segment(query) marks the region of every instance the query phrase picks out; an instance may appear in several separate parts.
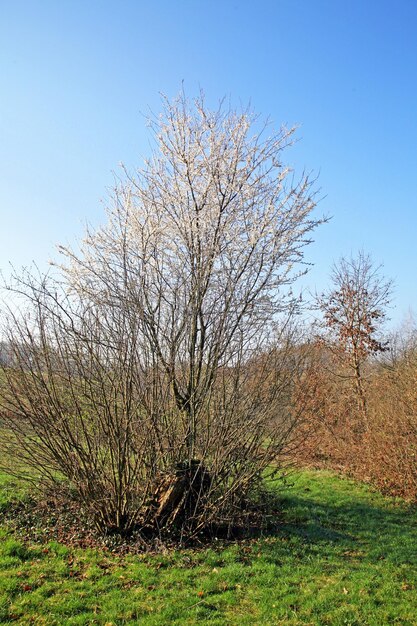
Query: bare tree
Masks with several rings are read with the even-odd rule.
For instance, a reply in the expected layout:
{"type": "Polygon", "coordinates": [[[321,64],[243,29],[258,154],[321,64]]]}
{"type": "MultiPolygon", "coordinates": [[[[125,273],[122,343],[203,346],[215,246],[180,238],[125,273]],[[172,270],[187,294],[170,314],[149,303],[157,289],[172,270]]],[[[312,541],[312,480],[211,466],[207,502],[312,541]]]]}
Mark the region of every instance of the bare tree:
{"type": "Polygon", "coordinates": [[[12,315],[8,338],[19,367],[10,368],[3,384],[3,413],[10,433],[8,454],[15,454],[23,439],[24,461],[54,476],[56,470],[69,479],[93,511],[100,527],[130,528],[138,524],[160,527],[179,523],[195,532],[219,520],[232,523],[265,468],[277,458],[293,432],[298,417],[288,404],[289,390],[300,370],[300,358],[295,359],[287,330],[296,305],[288,289],[300,273],[304,247],[320,220],[311,216],[315,203],[311,179],[303,174],[296,183],[290,169],[282,163],[283,150],[291,143],[294,129],[268,135],[269,125],[260,126],[259,119],[248,111],[241,113],[220,106],[215,112],[207,109],[202,96],[191,104],[183,95],[173,102],[164,101],[164,115],[150,122],[158,147],[143,169],[125,176],[115,189],[106,225],[94,232],[88,232],[80,253],[61,248],[67,259],[57,280],[20,278],[14,288],[29,298],[31,318],[12,315]]]}
{"type": "Polygon", "coordinates": [[[324,326],[347,367],[354,382],[359,409],[365,426],[367,421],[367,406],[364,385],[364,365],[369,357],[388,350],[388,343],[383,341],[380,333],[386,318],[386,310],[391,300],[392,282],[380,275],[381,267],[374,265],[369,255],[360,252],[356,257],[342,258],[333,267],[331,276],[332,288],[317,299],[324,318],[324,326]]]}

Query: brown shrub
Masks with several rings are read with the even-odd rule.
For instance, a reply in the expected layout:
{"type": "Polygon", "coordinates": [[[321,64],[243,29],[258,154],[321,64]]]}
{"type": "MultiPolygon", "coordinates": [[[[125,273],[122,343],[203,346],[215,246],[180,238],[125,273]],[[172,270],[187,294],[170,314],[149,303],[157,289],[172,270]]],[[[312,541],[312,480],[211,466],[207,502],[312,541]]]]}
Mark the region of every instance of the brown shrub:
{"type": "Polygon", "coordinates": [[[304,446],[297,451],[298,462],[311,464],[318,467],[328,467],[344,472],[375,485],[384,492],[417,500],[417,351],[415,343],[409,341],[406,347],[381,363],[368,364],[366,383],[368,414],[366,428],[361,428],[361,418],[348,375],[340,366],[336,368],[330,352],[325,346],[317,346],[315,355],[316,366],[304,376],[297,391],[296,397],[304,399],[309,423],[313,426],[313,436],[307,439],[304,446]]]}

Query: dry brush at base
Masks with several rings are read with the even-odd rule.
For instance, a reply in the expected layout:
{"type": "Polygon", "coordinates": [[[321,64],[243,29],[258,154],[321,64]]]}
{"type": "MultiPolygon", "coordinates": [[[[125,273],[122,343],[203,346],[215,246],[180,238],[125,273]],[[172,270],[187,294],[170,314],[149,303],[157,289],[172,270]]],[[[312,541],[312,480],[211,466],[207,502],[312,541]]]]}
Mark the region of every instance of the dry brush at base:
{"type": "Polygon", "coordinates": [[[408,336],[400,337],[402,346],[394,346],[391,354],[379,367],[375,368],[370,387],[370,405],[372,409],[372,427],[369,433],[369,455],[371,460],[369,472],[372,480],[386,491],[399,494],[417,500],[417,333],[413,332],[408,336]]]}
{"type": "Polygon", "coordinates": [[[288,406],[291,390],[302,369],[291,348],[292,342],[285,330],[296,306],[286,291],[298,274],[293,270],[303,258],[303,249],[318,221],[310,216],[315,205],[308,177],[302,175],[298,183],[282,161],[282,153],[291,141],[292,130],[264,137],[267,128],[254,132],[259,121],[250,114],[222,109],[208,112],[201,97],[192,105],[184,97],[165,105],[164,117],[151,123],[159,147],[144,169],[128,176],[115,190],[106,225],[87,236],[80,254],[63,249],[68,261],[55,278],[25,274],[9,288],[22,296],[21,309],[10,308],[5,323],[5,337],[12,350],[12,363],[1,380],[2,421],[9,435],[0,442],[2,458],[31,469],[44,481],[63,481],[74,489],[100,529],[129,532],[133,527],[156,532],[175,528],[188,537],[217,524],[233,525],[244,513],[251,495],[272,460],[277,460],[293,435],[299,415],[288,406]]]}
{"type": "Polygon", "coordinates": [[[312,464],[318,467],[330,467],[350,474],[375,485],[386,493],[403,496],[417,501],[417,352],[415,338],[410,337],[401,350],[393,352],[382,360],[367,364],[364,374],[367,408],[367,425],[364,431],[362,413],[359,408],[349,375],[349,368],[340,368],[340,360],[336,368],[333,353],[322,344],[317,345],[315,357],[316,367],[302,377],[296,396],[302,396],[305,404],[305,424],[309,424],[309,436],[302,447],[297,447],[296,454],[299,462],[312,464]]]}

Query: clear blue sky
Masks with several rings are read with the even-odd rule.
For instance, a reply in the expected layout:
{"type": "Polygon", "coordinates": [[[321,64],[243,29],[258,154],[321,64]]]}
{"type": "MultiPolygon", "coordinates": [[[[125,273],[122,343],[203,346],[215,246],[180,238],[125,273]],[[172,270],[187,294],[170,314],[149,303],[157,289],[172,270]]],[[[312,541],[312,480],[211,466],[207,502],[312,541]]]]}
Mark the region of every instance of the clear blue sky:
{"type": "Polygon", "coordinates": [[[334,216],[330,223],[317,231],[315,243],[307,250],[306,258],[315,264],[306,283],[314,290],[324,288],[332,261],[363,247],[396,283],[396,307],[391,316],[397,324],[411,307],[417,312],[417,71],[417,2],[413,0],[258,0],[170,0],[147,2],[140,0],[3,0],[0,6],[0,268],[7,273],[9,261],[18,267],[35,261],[42,267],[54,254],[55,243],[72,243],[81,237],[86,220],[97,225],[103,218],[103,201],[121,160],[131,168],[150,152],[143,112],[160,110],[159,91],[174,97],[184,80],[186,93],[193,96],[201,86],[212,103],[227,93],[237,105],[251,101],[254,108],[277,123],[300,124],[299,143],[286,154],[291,165],[317,172],[323,197],[319,211],[334,216]]]}

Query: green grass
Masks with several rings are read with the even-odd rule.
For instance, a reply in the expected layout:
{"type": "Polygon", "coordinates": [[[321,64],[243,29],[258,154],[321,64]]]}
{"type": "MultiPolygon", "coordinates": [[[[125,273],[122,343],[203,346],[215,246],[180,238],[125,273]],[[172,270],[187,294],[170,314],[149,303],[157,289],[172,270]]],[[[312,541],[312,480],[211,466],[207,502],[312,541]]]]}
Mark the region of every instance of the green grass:
{"type": "MultiPolygon", "coordinates": [[[[0,526],[0,623],[63,625],[111,624],[168,625],[212,624],[220,626],[253,624],[368,625],[381,626],[394,624],[417,625],[417,568],[416,513],[403,501],[385,498],[362,485],[326,472],[304,472],[296,475],[294,484],[283,497],[284,523],[277,534],[259,540],[242,542],[213,549],[180,551],[162,555],[117,557],[106,551],[71,549],[54,542],[46,545],[25,545],[6,528],[0,526]]],[[[4,479],[0,486],[0,511],[16,493],[4,479]]]]}

